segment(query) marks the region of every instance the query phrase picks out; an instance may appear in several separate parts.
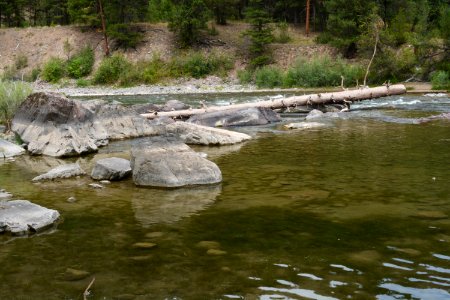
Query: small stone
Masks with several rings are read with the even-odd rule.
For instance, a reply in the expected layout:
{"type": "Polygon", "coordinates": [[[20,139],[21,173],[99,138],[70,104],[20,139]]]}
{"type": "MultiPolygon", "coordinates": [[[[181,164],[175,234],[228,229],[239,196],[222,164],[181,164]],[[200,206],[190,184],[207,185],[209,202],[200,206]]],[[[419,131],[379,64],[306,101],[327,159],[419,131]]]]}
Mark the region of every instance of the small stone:
{"type": "Polygon", "coordinates": [[[95,189],[102,189],[105,187],[99,184],[92,183],[87,186],[89,186],[95,189]]]}
{"type": "Polygon", "coordinates": [[[380,261],[381,257],[381,256],[378,251],[372,250],[366,250],[359,252],[350,254],[350,259],[358,263],[371,264],[376,264],[380,261]]]}
{"type": "Polygon", "coordinates": [[[91,274],[88,272],[83,270],[79,270],[71,268],[67,268],[62,277],[63,280],[68,281],[76,281],[81,280],[89,276],[91,274]]]}
{"type": "Polygon", "coordinates": [[[158,238],[163,236],[165,234],[162,232],[152,232],[145,234],[145,237],[148,238],[158,238]]]}
{"type": "Polygon", "coordinates": [[[153,256],[151,255],[146,255],[142,256],[134,256],[130,257],[130,260],[141,262],[139,261],[147,261],[151,259],[152,259],[153,256]]]}
{"type": "Polygon", "coordinates": [[[440,211],[422,211],[413,215],[414,217],[424,219],[446,219],[448,216],[444,212],[440,211]]]}
{"type": "Polygon", "coordinates": [[[101,180],[100,183],[103,184],[110,184],[112,183],[108,180],[101,180]]]}
{"type": "Polygon", "coordinates": [[[210,249],[207,251],[207,255],[217,256],[226,255],[227,253],[227,252],[222,250],[216,249],[210,249]]]}
{"type": "Polygon", "coordinates": [[[67,200],[67,202],[72,203],[76,202],[78,200],[76,198],[72,196],[73,197],[69,197],[67,200]]]}
{"type": "Polygon", "coordinates": [[[4,190],[0,190],[0,200],[3,200],[11,198],[13,196],[12,194],[7,192],[4,190]]]}
{"type": "Polygon", "coordinates": [[[220,247],[220,243],[215,241],[202,241],[196,244],[197,249],[198,248],[209,249],[219,249],[220,247]]]}
{"type": "Polygon", "coordinates": [[[133,244],[132,248],[147,249],[151,249],[157,247],[157,244],[148,242],[140,242],[133,244]]]}
{"type": "Polygon", "coordinates": [[[397,248],[396,250],[399,252],[407,254],[413,256],[417,256],[421,255],[421,252],[417,250],[410,248],[397,248]]]}
{"type": "Polygon", "coordinates": [[[222,267],[221,270],[225,272],[231,272],[231,269],[228,267],[222,267]]]}

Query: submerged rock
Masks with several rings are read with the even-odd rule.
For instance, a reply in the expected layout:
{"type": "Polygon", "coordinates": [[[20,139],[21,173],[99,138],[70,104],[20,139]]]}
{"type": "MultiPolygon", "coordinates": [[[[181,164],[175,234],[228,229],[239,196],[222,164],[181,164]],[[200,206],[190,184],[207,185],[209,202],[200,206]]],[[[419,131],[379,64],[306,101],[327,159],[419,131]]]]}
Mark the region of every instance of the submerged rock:
{"type": "Polygon", "coordinates": [[[136,185],[141,186],[170,187],[179,187],[189,185],[198,185],[218,183],[222,181],[221,171],[216,164],[202,157],[188,146],[180,141],[175,139],[159,138],[152,138],[149,142],[133,147],[131,153],[131,166],[133,170],[133,180],[136,185]]]}
{"type": "Polygon", "coordinates": [[[248,140],[252,138],[249,135],[242,133],[221,129],[204,126],[191,123],[181,122],[176,122],[165,126],[168,133],[174,134],[187,144],[208,145],[227,145],[239,143],[248,140]]]}
{"type": "Polygon", "coordinates": [[[202,241],[196,244],[197,249],[198,248],[209,249],[220,249],[220,243],[215,241],[202,241]]]}
{"type": "Polygon", "coordinates": [[[66,281],[76,281],[81,280],[89,276],[90,274],[90,272],[82,270],[79,270],[71,268],[67,268],[63,274],[61,279],[65,280],[66,281]]]}
{"type": "Polygon", "coordinates": [[[32,179],[32,181],[37,182],[35,181],[47,180],[64,179],[82,175],[84,175],[87,173],[83,170],[82,170],[78,163],[74,163],[76,164],[68,164],[59,166],[53,169],[52,169],[46,173],[38,176],[32,179]]]}
{"type": "Polygon", "coordinates": [[[25,149],[17,145],[5,140],[1,139],[0,140],[0,158],[7,158],[16,156],[24,154],[26,152],[25,149]]]}
{"type": "Polygon", "coordinates": [[[195,115],[188,119],[187,122],[205,126],[216,127],[239,126],[248,126],[263,125],[281,121],[280,116],[275,112],[269,108],[255,107],[250,108],[239,109],[232,109],[195,115]]]}
{"type": "Polygon", "coordinates": [[[54,224],[58,220],[60,215],[58,211],[45,208],[26,200],[14,200],[12,201],[0,202],[0,232],[9,232],[14,235],[23,235],[29,232],[38,232],[43,230],[54,224]]]}
{"type": "Polygon", "coordinates": [[[450,120],[450,113],[443,113],[441,114],[428,117],[420,118],[418,119],[418,123],[425,123],[437,120],[450,120]]]}
{"type": "Polygon", "coordinates": [[[56,157],[73,156],[97,151],[99,147],[108,144],[109,140],[160,134],[162,127],[158,122],[150,121],[138,115],[135,111],[116,104],[108,104],[104,101],[94,100],[85,102],[68,99],[60,94],[42,92],[30,95],[22,104],[16,113],[12,122],[12,128],[27,145],[27,150],[33,154],[42,154],[56,157]]]}
{"type": "Polygon", "coordinates": [[[157,247],[157,244],[149,242],[138,242],[132,245],[133,248],[142,249],[151,249],[157,247]]]}
{"type": "Polygon", "coordinates": [[[313,122],[300,122],[298,123],[290,123],[283,126],[284,128],[289,129],[304,129],[302,130],[319,128],[327,127],[327,125],[323,123],[313,122]]]}
{"type": "Polygon", "coordinates": [[[323,117],[324,113],[321,111],[317,109],[312,109],[314,110],[311,110],[305,118],[307,119],[305,120],[309,120],[323,117]]]}
{"type": "Polygon", "coordinates": [[[122,158],[113,157],[109,158],[102,159],[96,162],[91,174],[91,177],[96,180],[120,180],[127,177],[127,176],[131,175],[132,169],[131,171],[130,161],[122,158]]]}
{"type": "Polygon", "coordinates": [[[13,195],[12,194],[8,192],[3,189],[0,189],[0,201],[3,200],[7,199],[12,198],[13,195]]]}

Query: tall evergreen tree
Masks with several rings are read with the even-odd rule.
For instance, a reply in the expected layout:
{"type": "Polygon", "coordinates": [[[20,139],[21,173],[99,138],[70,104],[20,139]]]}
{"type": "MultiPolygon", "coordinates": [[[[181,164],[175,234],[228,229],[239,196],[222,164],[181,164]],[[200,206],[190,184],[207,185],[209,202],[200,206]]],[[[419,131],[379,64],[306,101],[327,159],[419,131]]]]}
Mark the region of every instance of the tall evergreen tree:
{"type": "Polygon", "coordinates": [[[192,46],[199,39],[200,29],[206,28],[206,23],[208,19],[208,10],[203,0],[176,0],[174,3],[174,10],[169,25],[170,30],[176,34],[181,47],[184,48],[192,46]]]}
{"type": "Polygon", "coordinates": [[[245,31],[244,35],[249,37],[251,44],[249,49],[251,58],[251,66],[255,68],[265,65],[271,62],[272,58],[269,48],[267,47],[273,40],[273,36],[272,32],[273,30],[270,25],[271,20],[270,16],[265,8],[264,0],[250,0],[249,6],[246,12],[246,17],[251,26],[249,30],[245,31]]]}

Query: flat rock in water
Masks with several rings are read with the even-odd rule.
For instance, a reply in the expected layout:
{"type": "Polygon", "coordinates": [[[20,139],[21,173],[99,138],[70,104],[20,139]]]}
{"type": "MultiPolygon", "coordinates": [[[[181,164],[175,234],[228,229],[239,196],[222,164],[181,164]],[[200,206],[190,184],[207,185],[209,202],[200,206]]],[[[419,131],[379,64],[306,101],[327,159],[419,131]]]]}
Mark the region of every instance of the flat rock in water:
{"type": "Polygon", "coordinates": [[[74,163],[76,164],[68,164],[59,166],[51,170],[44,174],[38,176],[32,179],[32,181],[51,180],[60,179],[64,179],[87,174],[82,170],[78,163],[74,163]]]}
{"type": "Polygon", "coordinates": [[[226,255],[227,253],[227,252],[222,250],[216,249],[208,249],[206,253],[208,254],[206,255],[217,256],[226,255]]]}
{"type": "Polygon", "coordinates": [[[300,122],[298,123],[290,123],[283,126],[284,128],[289,129],[304,129],[302,130],[319,128],[327,127],[327,125],[323,123],[315,122],[300,122]]]}
{"type": "Polygon", "coordinates": [[[62,279],[66,281],[76,281],[81,280],[89,276],[91,274],[88,272],[83,270],[79,270],[71,268],[67,268],[63,275],[61,279],[62,279]]]}
{"type": "Polygon", "coordinates": [[[9,232],[14,235],[23,235],[29,232],[39,232],[52,225],[57,221],[60,215],[58,211],[45,208],[26,200],[14,200],[12,201],[0,202],[0,232],[9,232]]]}
{"type": "Polygon", "coordinates": [[[197,242],[196,247],[206,249],[220,249],[220,243],[215,241],[202,241],[198,243],[197,242]]]}
{"type": "Polygon", "coordinates": [[[11,198],[12,198],[13,195],[10,193],[2,189],[0,189],[0,202],[1,200],[5,200],[11,198]]]}
{"type": "Polygon", "coordinates": [[[206,145],[227,145],[234,144],[246,141],[252,139],[249,135],[242,133],[221,129],[189,123],[183,122],[176,122],[165,126],[168,133],[174,134],[187,144],[206,145]]]}
{"type": "Polygon", "coordinates": [[[324,113],[321,111],[316,109],[312,109],[314,110],[311,110],[305,118],[307,119],[305,120],[309,120],[323,117],[324,113]]]}
{"type": "Polygon", "coordinates": [[[120,180],[129,176],[132,172],[130,164],[130,161],[122,158],[113,157],[109,158],[102,159],[96,162],[91,174],[91,177],[96,180],[120,180]]]}
{"type": "Polygon", "coordinates": [[[2,139],[0,139],[0,158],[7,158],[16,156],[24,154],[26,152],[25,149],[17,145],[2,139]]]}
{"type": "Polygon", "coordinates": [[[190,106],[178,100],[169,100],[161,107],[161,111],[165,111],[165,112],[169,111],[184,110],[191,108],[190,106]]]}
{"type": "Polygon", "coordinates": [[[151,249],[157,247],[157,244],[149,242],[140,242],[133,244],[132,248],[145,249],[151,249]]]}
{"type": "Polygon", "coordinates": [[[148,142],[133,147],[131,153],[131,165],[133,172],[133,180],[136,185],[141,186],[170,187],[179,187],[189,185],[197,185],[218,183],[222,181],[222,175],[220,170],[216,164],[202,157],[188,146],[177,139],[159,138],[153,138],[148,142]]]}
{"type": "Polygon", "coordinates": [[[268,108],[256,107],[239,109],[229,109],[221,111],[199,114],[201,115],[195,115],[188,119],[187,122],[205,126],[216,127],[239,126],[248,126],[263,125],[281,121],[281,117],[274,111],[268,108]]]}

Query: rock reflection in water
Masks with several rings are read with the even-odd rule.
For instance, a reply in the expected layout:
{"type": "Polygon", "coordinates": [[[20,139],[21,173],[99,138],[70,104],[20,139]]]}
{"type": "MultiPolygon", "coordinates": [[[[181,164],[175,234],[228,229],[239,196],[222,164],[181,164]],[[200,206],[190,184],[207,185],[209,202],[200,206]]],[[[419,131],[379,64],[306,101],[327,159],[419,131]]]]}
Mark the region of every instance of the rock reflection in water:
{"type": "Polygon", "coordinates": [[[145,195],[141,193],[135,195],[132,200],[132,206],[136,219],[144,228],[159,223],[174,223],[185,217],[187,217],[205,209],[212,204],[221,192],[221,185],[214,185],[216,186],[182,188],[173,190],[159,189],[151,189],[145,195]]]}

